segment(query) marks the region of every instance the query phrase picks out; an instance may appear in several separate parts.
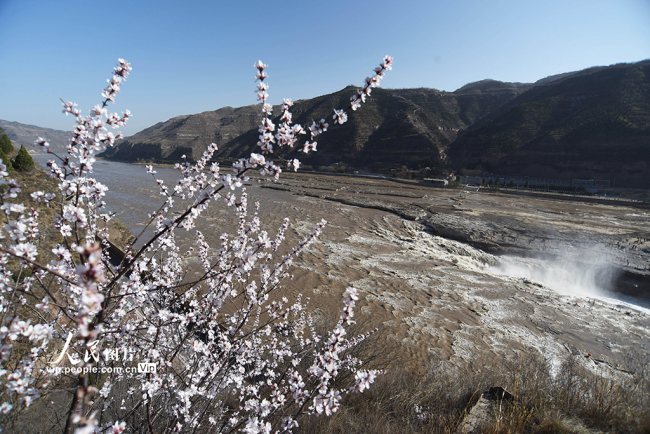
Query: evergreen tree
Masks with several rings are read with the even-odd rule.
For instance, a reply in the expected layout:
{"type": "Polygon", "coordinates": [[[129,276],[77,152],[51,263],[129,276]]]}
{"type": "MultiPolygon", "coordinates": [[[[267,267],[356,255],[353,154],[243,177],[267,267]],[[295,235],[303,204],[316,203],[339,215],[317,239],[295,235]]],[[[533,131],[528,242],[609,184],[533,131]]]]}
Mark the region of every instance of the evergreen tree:
{"type": "Polygon", "coordinates": [[[10,159],[9,158],[3,151],[1,147],[0,148],[0,159],[2,163],[3,164],[7,167],[5,172],[9,173],[13,172],[14,169],[10,159]]]}
{"type": "Polygon", "coordinates": [[[24,147],[22,144],[18,154],[14,160],[14,166],[16,170],[23,172],[28,171],[32,171],[35,167],[35,162],[31,156],[24,147]]]}
{"type": "Polygon", "coordinates": [[[11,154],[14,150],[14,148],[10,140],[2,128],[0,128],[0,148],[3,152],[7,156],[11,154]]]}

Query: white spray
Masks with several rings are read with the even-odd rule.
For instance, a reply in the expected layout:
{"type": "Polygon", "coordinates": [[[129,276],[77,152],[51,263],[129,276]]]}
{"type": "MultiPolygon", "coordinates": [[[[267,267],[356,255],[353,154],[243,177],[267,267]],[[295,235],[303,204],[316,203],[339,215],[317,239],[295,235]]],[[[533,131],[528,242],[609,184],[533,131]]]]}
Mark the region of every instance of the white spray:
{"type": "Polygon", "coordinates": [[[611,291],[618,274],[617,270],[612,264],[605,262],[599,257],[583,252],[578,261],[575,257],[556,257],[552,259],[530,258],[523,258],[507,256],[500,258],[499,262],[492,270],[498,273],[513,277],[524,278],[543,284],[561,294],[582,297],[602,297],[608,295],[611,291]]]}

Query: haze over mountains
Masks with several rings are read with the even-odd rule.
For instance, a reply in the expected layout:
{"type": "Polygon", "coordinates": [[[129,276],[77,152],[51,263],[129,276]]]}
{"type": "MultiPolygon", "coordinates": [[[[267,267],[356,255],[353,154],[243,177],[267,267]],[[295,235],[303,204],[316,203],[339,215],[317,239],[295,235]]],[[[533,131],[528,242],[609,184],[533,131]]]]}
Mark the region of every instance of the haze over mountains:
{"type": "MultiPolygon", "coordinates": [[[[329,130],[318,138],[318,152],[306,156],[295,149],[281,152],[284,158],[299,158],[302,162],[315,168],[338,163],[361,170],[387,170],[392,167],[436,167],[448,169],[487,169],[501,175],[522,175],[569,179],[573,178],[608,179],[614,186],[647,188],[650,184],[650,59],[642,62],[599,67],[548,77],[535,83],[506,83],[494,80],[485,80],[469,84],[453,92],[426,88],[412,89],[374,89],[370,99],[356,112],[348,111],[349,121],[341,127],[330,122],[334,108],[346,107],[356,88],[351,86],[334,93],[296,102],[292,109],[293,121],[306,127],[324,117],[330,124],[329,130]]],[[[177,162],[183,154],[196,160],[212,141],[218,144],[217,159],[240,158],[256,151],[260,118],[260,105],[252,105],[238,108],[227,107],[193,115],[182,115],[157,124],[123,140],[104,154],[104,158],[128,162],[145,161],[177,162]]],[[[274,121],[277,125],[281,109],[274,107],[274,121]]],[[[12,130],[0,123],[12,140],[12,130]]]]}

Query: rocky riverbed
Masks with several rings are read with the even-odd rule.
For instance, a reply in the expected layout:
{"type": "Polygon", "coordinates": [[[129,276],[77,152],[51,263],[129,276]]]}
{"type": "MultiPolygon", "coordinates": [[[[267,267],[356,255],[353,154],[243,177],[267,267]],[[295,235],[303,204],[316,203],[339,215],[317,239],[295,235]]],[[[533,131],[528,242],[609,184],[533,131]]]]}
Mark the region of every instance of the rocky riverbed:
{"type": "MultiPolygon", "coordinates": [[[[329,221],[320,239],[295,262],[294,279],[286,284],[281,293],[290,298],[300,293],[309,298],[314,313],[325,321],[337,316],[346,286],[353,285],[360,291],[356,319],[367,328],[381,329],[374,345],[387,348],[415,368],[427,369],[434,363],[491,366],[503,359],[514,359],[533,352],[543,356],[555,369],[569,353],[580,354],[583,365],[601,373],[621,374],[633,362],[650,361],[650,280],[647,269],[650,262],[650,210],[634,204],[580,198],[435,188],[417,183],[374,178],[284,173],[279,182],[253,178],[247,185],[250,205],[259,200],[263,227],[273,233],[285,216],[291,219],[287,247],[308,233],[322,217],[329,221]]],[[[156,183],[143,167],[111,162],[97,162],[95,176],[110,187],[107,204],[136,236],[143,230],[147,215],[162,202],[156,183]]],[[[221,202],[207,210],[198,224],[214,252],[219,248],[219,235],[236,224],[234,213],[221,202]]],[[[172,186],[179,172],[159,166],[157,176],[172,186]]],[[[178,238],[186,248],[193,244],[194,232],[181,231],[178,238]]],[[[188,259],[187,269],[190,274],[195,262],[188,259]]]]}
{"type": "Polygon", "coordinates": [[[261,182],[262,190],[280,191],[292,214],[299,218],[298,231],[307,232],[307,221],[323,215],[330,222],[321,241],[297,264],[301,270],[291,286],[311,294],[317,305],[332,308],[343,288],[350,283],[362,291],[360,321],[384,328],[384,337],[395,342],[408,357],[422,366],[439,361],[488,364],[496,359],[517,357],[520,352],[540,352],[554,368],[571,352],[585,355],[584,364],[594,369],[625,369],[629,357],[644,358],[650,350],[650,281],[647,270],[650,257],[650,214],[646,208],[614,202],[582,200],[578,198],[432,188],[421,184],[369,178],[296,174],[283,177],[279,183],[261,182]]]}

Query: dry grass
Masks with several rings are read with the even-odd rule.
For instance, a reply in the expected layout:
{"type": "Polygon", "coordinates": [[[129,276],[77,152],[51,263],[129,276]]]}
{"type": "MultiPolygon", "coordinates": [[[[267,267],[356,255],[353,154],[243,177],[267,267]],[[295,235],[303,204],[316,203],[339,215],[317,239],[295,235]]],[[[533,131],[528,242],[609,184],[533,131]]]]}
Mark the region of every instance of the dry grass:
{"type": "Polygon", "coordinates": [[[528,354],[513,361],[489,366],[459,368],[440,363],[425,375],[418,376],[395,367],[389,370],[366,393],[347,395],[338,412],[332,417],[309,417],[302,420],[299,433],[376,433],[380,434],[415,433],[461,433],[464,418],[483,393],[493,386],[502,386],[514,395],[515,399],[494,402],[492,417],[473,432],[498,434],[513,433],[594,433],[603,432],[626,433],[650,433],[650,365],[640,357],[631,357],[631,364],[616,380],[609,378],[612,370],[592,372],[583,367],[578,356],[568,356],[559,372],[553,376],[542,356],[528,354]]]}

